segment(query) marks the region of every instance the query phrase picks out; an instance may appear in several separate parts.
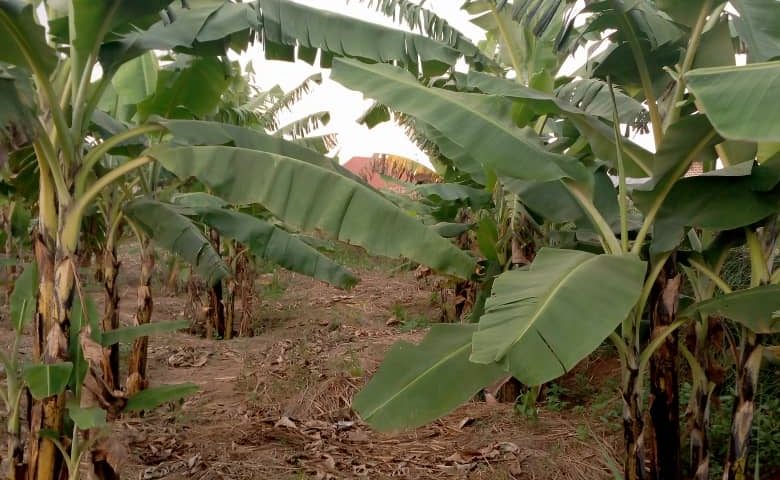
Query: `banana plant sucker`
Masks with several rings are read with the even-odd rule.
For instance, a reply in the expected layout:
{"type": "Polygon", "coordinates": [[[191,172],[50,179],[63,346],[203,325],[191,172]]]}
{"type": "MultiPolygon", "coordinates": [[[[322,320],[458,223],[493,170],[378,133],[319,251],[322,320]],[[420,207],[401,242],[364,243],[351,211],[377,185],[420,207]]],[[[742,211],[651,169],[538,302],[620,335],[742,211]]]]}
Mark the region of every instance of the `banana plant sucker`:
{"type": "MultiPolygon", "coordinates": [[[[106,228],[102,254],[100,259],[102,272],[102,280],[104,291],[104,311],[102,321],[102,331],[105,332],[117,329],[119,325],[119,303],[120,299],[117,281],[119,273],[120,265],[117,255],[117,245],[122,234],[123,226],[123,215],[121,211],[121,206],[126,200],[124,191],[119,190],[103,195],[101,207],[106,228]]],[[[119,371],[120,373],[119,344],[113,344],[104,353],[102,368],[104,380],[111,388],[116,389],[120,388],[119,371]]]]}
{"type": "MultiPolygon", "coordinates": [[[[743,326],[740,330],[740,343],[736,360],[736,396],[733,409],[731,433],[728,451],[724,466],[724,480],[746,480],[750,468],[748,461],[754,415],[755,413],[759,374],[763,357],[762,335],[743,326]]],[[[776,216],[756,231],[745,229],[747,245],[751,263],[751,289],[771,282],[775,247],[777,239],[777,219],[776,216]]]]}
{"type": "MultiPolygon", "coordinates": [[[[690,446],[689,471],[693,473],[695,480],[708,480],[711,462],[710,455],[709,429],[710,421],[709,413],[713,395],[716,385],[709,379],[709,371],[714,361],[710,347],[710,337],[715,319],[705,314],[698,314],[694,319],[695,344],[693,352],[689,351],[684,343],[680,343],[680,351],[691,369],[692,389],[688,409],[690,413],[690,446]]],[[[688,260],[690,267],[684,267],[687,280],[690,284],[696,301],[701,302],[712,299],[717,287],[725,294],[730,293],[731,289],[719,276],[728,254],[728,248],[722,248],[712,261],[712,265],[707,265],[705,259],[697,256],[688,260]]]]}

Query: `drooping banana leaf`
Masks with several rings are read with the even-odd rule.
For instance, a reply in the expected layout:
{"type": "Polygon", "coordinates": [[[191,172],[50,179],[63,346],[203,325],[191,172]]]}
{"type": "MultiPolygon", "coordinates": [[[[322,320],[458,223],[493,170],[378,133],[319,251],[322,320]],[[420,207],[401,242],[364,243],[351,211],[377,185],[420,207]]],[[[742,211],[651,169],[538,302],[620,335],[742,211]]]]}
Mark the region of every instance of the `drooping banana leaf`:
{"type": "MultiPolygon", "coordinates": [[[[310,7],[287,0],[258,0],[258,6],[261,13],[266,57],[290,60],[294,58],[294,46],[299,46],[298,58],[313,61],[316,50],[320,49],[334,55],[367,59],[380,62],[397,61],[416,72],[418,63],[422,63],[424,74],[435,75],[443,73],[447,67],[454,64],[461,53],[451,47],[423,36],[366,22],[356,22],[354,18],[310,7]]],[[[469,50],[472,55],[479,53],[469,50]]]]}
{"type": "Polygon", "coordinates": [[[735,140],[766,142],[780,142],[780,125],[776,120],[776,113],[780,107],[780,101],[776,93],[780,85],[780,60],[743,66],[705,68],[692,70],[686,76],[688,87],[693,93],[715,128],[724,138],[735,140]]]}
{"type": "Polygon", "coordinates": [[[219,254],[205,237],[199,227],[172,207],[161,202],[144,198],[140,198],[132,201],[124,207],[124,214],[148,235],[157,245],[178,255],[193,266],[201,277],[210,285],[230,275],[230,271],[221,258],[219,254]]]}
{"type": "Polygon", "coordinates": [[[164,167],[183,179],[195,176],[215,194],[231,203],[240,205],[258,203],[264,206],[277,218],[294,228],[304,231],[322,230],[340,240],[362,246],[372,253],[391,257],[402,256],[429,266],[441,272],[467,278],[474,272],[475,264],[472,258],[433,231],[405,213],[379,194],[362,184],[337,173],[300,160],[272,153],[235,147],[213,146],[186,147],[162,145],[148,150],[147,154],[157,159],[164,167]]]}
{"type": "MultiPolygon", "coordinates": [[[[753,190],[758,179],[751,176],[703,176],[683,178],[674,184],[658,211],[653,231],[653,242],[650,249],[654,252],[663,252],[672,250],[682,241],[685,227],[697,227],[718,230],[728,230],[752,224],[778,211],[778,201],[777,194],[773,192],[763,192],[753,190]]],[[[654,203],[656,192],[635,191],[632,195],[635,204],[642,212],[648,212],[654,203]]]]}
{"type": "Polygon", "coordinates": [[[208,121],[155,119],[156,123],[165,126],[177,142],[189,145],[229,145],[272,153],[301,160],[346,176],[354,180],[363,182],[359,176],[342,167],[331,159],[306,147],[263,132],[228,124],[208,121]]]}
{"type": "Polygon", "coordinates": [[[780,332],[780,285],[765,285],[757,287],[733,292],[701,302],[692,305],[679,314],[683,317],[690,317],[697,313],[721,316],[731,319],[740,323],[756,333],[763,334],[770,334],[780,332]]]}
{"type": "Polygon", "coordinates": [[[0,36],[3,40],[3,46],[0,50],[0,61],[24,68],[33,73],[36,69],[40,74],[49,75],[57,65],[57,57],[55,51],[47,42],[44,28],[37,24],[33,5],[29,2],[18,0],[0,0],[0,36]]]}
{"type": "Polygon", "coordinates": [[[411,190],[419,195],[449,202],[456,201],[468,202],[474,208],[479,208],[491,202],[492,198],[491,194],[485,190],[454,183],[431,183],[412,186],[411,190]]]}
{"type": "Polygon", "coordinates": [[[291,60],[297,58],[312,63],[320,50],[322,66],[327,66],[333,55],[363,58],[381,62],[397,61],[415,71],[420,62],[428,75],[440,74],[457,61],[461,54],[449,46],[419,35],[367,22],[356,21],[353,17],[346,16],[287,0],[259,0],[249,3],[201,3],[184,8],[175,3],[170,6],[171,15],[168,19],[155,23],[148,28],[125,33],[104,43],[100,51],[100,58],[104,68],[109,70],[127,60],[149,50],[178,50],[193,54],[210,56],[224,54],[226,45],[231,44],[241,49],[250,41],[250,31],[260,33],[267,59],[291,60]]]}
{"type": "Polygon", "coordinates": [[[247,214],[220,208],[208,207],[196,208],[198,217],[201,221],[220,232],[223,236],[231,238],[248,247],[255,256],[272,261],[285,268],[326,282],[343,289],[351,288],[359,281],[351,272],[307,244],[294,235],[287,232],[282,229],[262,220],[247,214]]]}
{"type": "Polygon", "coordinates": [[[477,61],[484,64],[489,64],[493,63],[480,52],[479,47],[473,44],[468,38],[455,28],[444,18],[422,5],[409,0],[362,0],[364,4],[368,2],[369,7],[373,6],[379,11],[397,22],[405,24],[414,31],[422,33],[427,37],[447,44],[461,52],[468,58],[472,57],[477,61]]]}

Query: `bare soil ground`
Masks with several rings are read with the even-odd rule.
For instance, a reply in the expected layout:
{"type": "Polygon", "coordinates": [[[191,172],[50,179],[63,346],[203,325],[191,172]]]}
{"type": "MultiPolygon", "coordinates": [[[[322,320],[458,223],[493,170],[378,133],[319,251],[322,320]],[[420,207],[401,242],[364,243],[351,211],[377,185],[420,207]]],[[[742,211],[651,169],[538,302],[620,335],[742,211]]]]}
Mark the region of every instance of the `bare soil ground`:
{"type": "MultiPolygon", "coordinates": [[[[170,405],[138,417],[126,417],[113,425],[114,433],[128,447],[121,477],[131,479],[386,479],[610,479],[608,463],[615,453],[619,419],[616,415],[615,366],[610,360],[591,359],[555,388],[540,406],[538,418],[530,419],[517,413],[513,405],[472,402],[433,424],[414,431],[391,435],[372,432],[350,409],[352,396],[371,377],[389,346],[398,340],[418,341],[424,334],[424,320],[438,318],[435,279],[417,280],[412,273],[364,264],[356,269],[362,281],[347,293],[302,276],[283,272],[275,273],[269,288],[269,273],[260,277],[258,283],[262,298],[256,303],[255,337],[223,341],[204,339],[182,332],[152,338],[149,355],[151,384],[195,382],[201,390],[179,405],[170,405]],[[597,400],[576,407],[577,397],[584,393],[597,400]],[[388,322],[401,316],[406,323],[388,322]],[[597,405],[600,391],[604,405],[597,405]]],[[[186,293],[175,295],[158,285],[155,289],[154,322],[186,317],[186,293]]],[[[130,322],[135,308],[136,265],[132,256],[123,255],[123,273],[120,278],[122,322],[130,322]]],[[[100,295],[98,287],[91,288],[97,299],[100,295]]]]}

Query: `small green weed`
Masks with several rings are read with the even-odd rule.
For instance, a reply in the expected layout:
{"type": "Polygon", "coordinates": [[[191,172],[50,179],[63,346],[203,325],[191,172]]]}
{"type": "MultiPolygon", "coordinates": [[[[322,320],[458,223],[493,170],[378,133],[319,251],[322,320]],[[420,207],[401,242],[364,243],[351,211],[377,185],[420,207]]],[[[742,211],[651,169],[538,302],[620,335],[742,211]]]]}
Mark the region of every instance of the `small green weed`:
{"type": "Polygon", "coordinates": [[[430,319],[423,315],[417,314],[410,314],[403,305],[396,303],[391,308],[392,315],[400,322],[400,331],[407,332],[428,327],[431,323],[430,319]]]}
{"type": "Polygon", "coordinates": [[[577,439],[581,441],[586,441],[590,436],[590,435],[588,427],[583,424],[579,424],[576,428],[575,433],[577,439]]]}
{"type": "Polygon", "coordinates": [[[279,275],[278,270],[274,270],[271,275],[271,279],[268,284],[263,286],[263,294],[264,298],[274,299],[278,299],[283,295],[287,288],[287,284],[282,281],[279,275]]]}
{"type": "Polygon", "coordinates": [[[426,328],[430,325],[430,321],[427,317],[420,315],[415,315],[410,317],[403,321],[400,327],[400,331],[406,332],[424,328],[426,328]]]}
{"type": "Polygon", "coordinates": [[[538,420],[537,400],[539,393],[539,387],[530,387],[529,389],[518,397],[514,406],[516,413],[529,420],[538,420]]]}
{"type": "Polygon", "coordinates": [[[552,383],[547,388],[545,405],[548,410],[555,412],[561,412],[569,406],[569,402],[561,399],[568,394],[568,390],[564,387],[557,383],[552,383]]]}
{"type": "Polygon", "coordinates": [[[347,358],[344,359],[345,365],[345,369],[349,376],[353,378],[359,378],[365,376],[365,371],[362,366],[361,362],[354,350],[350,349],[347,353],[347,358]]]}

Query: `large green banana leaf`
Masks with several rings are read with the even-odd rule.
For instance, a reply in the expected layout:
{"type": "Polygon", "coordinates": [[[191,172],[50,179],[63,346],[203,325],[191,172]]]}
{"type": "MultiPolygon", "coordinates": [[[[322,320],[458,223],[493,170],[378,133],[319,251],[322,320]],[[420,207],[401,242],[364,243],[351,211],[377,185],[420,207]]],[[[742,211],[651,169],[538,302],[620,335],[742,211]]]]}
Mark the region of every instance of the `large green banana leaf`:
{"type": "Polygon", "coordinates": [[[197,225],[170,206],[151,199],[140,198],[132,201],[124,207],[124,214],[140,228],[159,246],[180,256],[195,268],[199,275],[211,285],[223,278],[230,275],[230,271],[221,258],[219,254],[205,237],[197,225]]]}
{"type": "MultiPolygon", "coordinates": [[[[675,122],[667,128],[662,142],[655,155],[654,176],[650,185],[654,185],[664,176],[680,164],[685,164],[689,165],[694,162],[705,163],[716,159],[715,145],[722,140],[720,136],[716,135],[708,118],[704,115],[694,115],[692,116],[685,116],[675,122]]],[[[645,185],[642,189],[646,189],[649,185],[645,185]]]]}
{"type": "MultiPolygon", "coordinates": [[[[685,178],[675,183],[658,211],[653,231],[653,242],[651,248],[653,252],[663,252],[673,250],[683,239],[685,227],[697,227],[718,230],[728,230],[752,224],[778,211],[777,193],[757,191],[758,176],[705,176],[685,178]]],[[[653,206],[657,192],[634,191],[632,197],[637,208],[646,213],[653,206]]]]}
{"type": "Polygon", "coordinates": [[[169,6],[170,15],[166,13],[165,18],[118,35],[110,34],[101,46],[99,56],[101,65],[105,71],[112,71],[125,62],[145,52],[153,50],[182,50],[209,56],[224,54],[226,43],[222,43],[233,35],[237,39],[243,36],[246,42],[251,28],[257,24],[257,16],[251,5],[226,2],[198,2],[192,5],[180,5],[176,2],[169,6]]]}
{"type": "Polygon", "coordinates": [[[178,211],[184,215],[195,216],[200,209],[209,208],[220,208],[228,206],[230,204],[222,199],[209,194],[205,192],[197,192],[177,193],[171,196],[170,202],[178,207],[185,207],[178,211]]]}
{"type": "Polygon", "coordinates": [[[477,331],[474,335],[471,361],[486,364],[496,362],[523,383],[535,385],[555,379],[570,370],[582,359],[593,351],[628,315],[639,297],[644,280],[645,263],[632,256],[596,255],[579,251],[542,248],[528,269],[505,272],[496,278],[477,331]]]}
{"type": "Polygon", "coordinates": [[[461,146],[472,156],[484,164],[507,176],[529,180],[548,181],[571,178],[583,183],[590,183],[590,176],[586,169],[573,158],[549,152],[543,148],[535,138],[529,138],[526,132],[514,126],[511,119],[511,102],[499,96],[453,92],[445,89],[427,88],[406,72],[392,66],[379,64],[371,65],[348,59],[336,59],[331,77],[349,88],[358,90],[395,110],[409,114],[428,124],[461,146]]]}
{"type": "Polygon", "coordinates": [[[183,179],[194,177],[210,188],[214,194],[234,204],[261,204],[280,220],[294,228],[306,231],[320,230],[341,240],[361,246],[373,253],[392,257],[403,256],[445,273],[467,278],[474,272],[475,262],[470,256],[433,231],[405,213],[379,194],[362,184],[332,171],[292,158],[272,153],[235,147],[213,146],[179,147],[163,145],[149,150],[148,154],[158,160],[164,167],[183,179]]]}
{"type": "Polygon", "coordinates": [[[476,182],[483,185],[487,183],[485,171],[485,167],[465,150],[462,146],[457,143],[431,126],[417,121],[416,126],[424,136],[438,147],[440,153],[454,164],[454,166],[466,173],[476,182]]]}
{"type": "MultiPolygon", "coordinates": [[[[161,10],[173,2],[173,0],[73,0],[72,4],[73,26],[77,34],[72,43],[76,54],[71,55],[78,64],[78,72],[84,67],[89,56],[99,48],[106,33],[121,29],[127,30],[130,23],[137,28],[145,24],[158,15],[161,10]]],[[[64,15],[51,19],[49,24],[50,34],[60,40],[66,40],[69,34],[69,17],[64,15]]]]}
{"type": "Polygon", "coordinates": [[[580,32],[585,35],[598,35],[607,31],[612,32],[607,39],[608,47],[601,52],[589,56],[587,69],[591,76],[605,79],[609,76],[618,84],[640,87],[641,81],[634,57],[635,49],[641,49],[647,71],[653,84],[662,82],[668,75],[663,68],[679,61],[680,49],[686,39],[686,32],[655,6],[654,2],[629,0],[592,1],[579,13],[587,18],[588,25],[580,32]]]}
{"type": "Polygon", "coordinates": [[[332,260],[293,235],[269,223],[247,214],[219,208],[206,207],[196,209],[200,220],[218,231],[224,236],[235,240],[248,247],[255,256],[272,261],[285,268],[326,282],[343,289],[351,288],[359,281],[353,274],[332,260]]]}
{"type": "Polygon", "coordinates": [[[53,71],[57,63],[57,58],[54,50],[47,42],[44,28],[36,23],[33,5],[28,2],[19,0],[0,0],[0,36],[3,40],[3,45],[0,49],[0,62],[4,62],[21,67],[47,75],[53,71]]]}
{"type": "Polygon", "coordinates": [[[697,50],[692,68],[700,68],[736,65],[736,51],[731,32],[730,20],[731,16],[722,16],[713,27],[702,34],[699,46],[697,50]]]}
{"type": "Polygon", "coordinates": [[[747,45],[747,54],[748,62],[762,62],[780,57],[780,15],[778,15],[778,2],[774,0],[731,0],[731,5],[739,12],[739,16],[732,17],[734,24],[737,33],[747,45]]]}
{"type": "Polygon", "coordinates": [[[756,333],[769,334],[780,332],[780,285],[764,285],[727,294],[698,303],[692,305],[679,314],[684,317],[690,317],[697,313],[705,315],[713,315],[722,316],[738,322],[756,333]]]}
{"type": "MultiPolygon", "coordinates": [[[[310,61],[314,60],[315,49],[322,49],[337,55],[367,59],[383,62],[398,61],[415,71],[419,60],[423,63],[423,69],[430,68],[427,73],[432,74],[443,73],[447,65],[453,65],[459,56],[458,52],[449,46],[432,40],[423,36],[364,22],[356,22],[355,18],[305,6],[295,2],[283,0],[259,0],[258,5],[261,12],[265,46],[267,50],[275,44],[287,48],[269,50],[282,50],[280,57],[291,61],[295,45],[306,52],[310,61]]],[[[299,57],[308,58],[299,52],[299,57]]]]}
{"type": "Polygon", "coordinates": [[[780,142],[780,124],[777,120],[777,112],[780,108],[780,100],[776,92],[780,89],[780,61],[770,62],[740,66],[705,68],[692,70],[686,75],[688,88],[693,92],[702,108],[718,132],[726,139],[763,142],[780,142]]]}
{"type": "Polygon", "coordinates": [[[199,118],[208,116],[216,113],[219,102],[229,85],[230,79],[225,73],[225,65],[218,59],[214,57],[200,57],[188,58],[184,57],[158,71],[157,76],[157,83],[150,96],[137,105],[137,119],[140,123],[153,115],[158,115],[169,118],[199,118]]]}
{"type": "Polygon", "coordinates": [[[466,402],[481,389],[506,375],[498,365],[492,364],[481,365],[468,361],[472,335],[476,329],[475,325],[440,324],[433,326],[419,346],[403,342],[396,343],[388,353],[381,367],[364,389],[355,396],[352,406],[368,424],[377,430],[390,431],[414,428],[434,420],[466,402]]]}
{"type": "Polygon", "coordinates": [[[150,51],[125,63],[118,68],[100,99],[97,107],[120,121],[130,122],[137,111],[138,104],[154,94],[157,87],[159,72],[157,57],[150,51]]]}
{"type": "MultiPolygon", "coordinates": [[[[575,107],[590,115],[612,122],[614,109],[608,84],[601,80],[594,78],[586,78],[569,82],[556,89],[555,96],[562,101],[575,107]]],[[[621,123],[633,124],[642,115],[646,112],[643,106],[639,101],[615,88],[615,104],[621,123]]],[[[471,72],[469,78],[473,76],[471,72]]]]}

